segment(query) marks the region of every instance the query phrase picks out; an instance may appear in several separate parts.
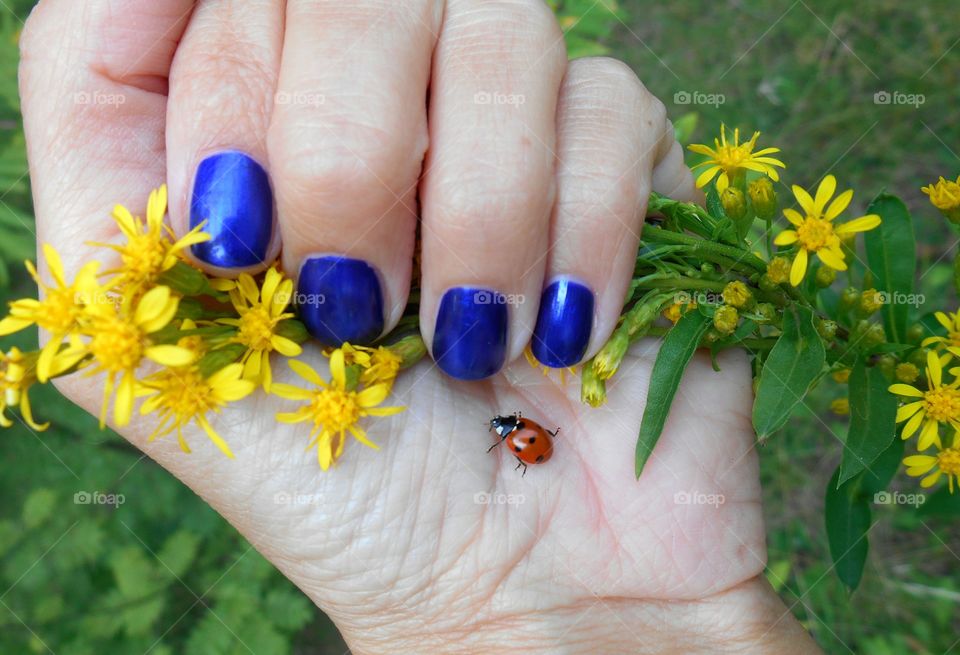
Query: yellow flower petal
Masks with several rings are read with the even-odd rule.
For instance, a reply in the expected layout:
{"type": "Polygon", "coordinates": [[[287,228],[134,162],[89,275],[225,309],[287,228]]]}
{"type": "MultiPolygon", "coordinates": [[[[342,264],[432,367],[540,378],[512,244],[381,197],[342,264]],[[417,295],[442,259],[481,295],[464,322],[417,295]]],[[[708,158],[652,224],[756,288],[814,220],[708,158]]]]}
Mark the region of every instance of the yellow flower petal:
{"type": "Polygon", "coordinates": [[[849,189],[838,196],[831,202],[824,215],[824,218],[829,221],[833,220],[843,212],[849,205],[852,199],[854,193],[852,189],[849,189]]]}
{"type": "Polygon", "coordinates": [[[775,244],[779,246],[786,246],[795,243],[798,239],[798,235],[796,231],[792,230],[784,230],[777,235],[774,241],[775,244]]]}
{"type": "Polygon", "coordinates": [[[832,174],[828,174],[823,179],[818,186],[814,203],[816,210],[816,216],[822,215],[827,203],[834,194],[836,189],[836,179],[832,174]]]}
{"type": "Polygon", "coordinates": [[[817,251],[817,254],[823,263],[832,268],[839,271],[843,271],[847,270],[847,266],[843,257],[842,251],[836,251],[825,248],[817,251]]]}
{"type": "Polygon", "coordinates": [[[912,416],[923,407],[924,403],[923,401],[918,401],[909,403],[898,408],[896,416],[896,423],[903,422],[912,416]]]}
{"type": "Polygon", "coordinates": [[[790,274],[790,282],[792,286],[798,286],[803,279],[807,269],[808,257],[806,250],[801,249],[797,253],[792,264],[790,274]]]}
{"type": "Polygon", "coordinates": [[[875,228],[881,224],[881,219],[879,215],[872,214],[860,217],[837,226],[833,229],[837,235],[844,235],[867,231],[875,228]]]}
{"type": "Polygon", "coordinates": [[[147,348],[144,352],[145,356],[155,362],[163,365],[172,367],[188,365],[194,361],[196,355],[190,350],[181,346],[171,345],[158,345],[147,348]]]}
{"type": "Polygon", "coordinates": [[[799,227],[803,222],[803,217],[800,213],[795,210],[791,208],[787,208],[783,210],[783,212],[786,218],[795,226],[799,227]]]}
{"type": "Polygon", "coordinates": [[[925,395],[923,392],[913,386],[901,383],[895,383],[888,387],[889,392],[897,395],[909,397],[917,397],[921,398],[925,395]]]}
{"type": "Polygon", "coordinates": [[[288,360],[288,364],[293,371],[303,379],[318,386],[325,386],[325,383],[315,369],[300,360],[288,360]]]}
{"type": "Polygon", "coordinates": [[[815,204],[813,199],[808,192],[798,185],[793,185],[792,190],[796,198],[798,203],[807,215],[816,215],[815,204]]]}

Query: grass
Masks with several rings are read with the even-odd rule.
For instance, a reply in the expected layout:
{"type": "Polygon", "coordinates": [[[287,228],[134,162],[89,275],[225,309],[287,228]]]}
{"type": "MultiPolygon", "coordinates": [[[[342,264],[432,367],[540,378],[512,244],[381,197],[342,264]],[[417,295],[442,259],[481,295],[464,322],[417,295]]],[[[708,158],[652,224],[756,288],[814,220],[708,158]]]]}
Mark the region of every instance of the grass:
{"type": "MultiPolygon", "coordinates": [[[[828,171],[858,191],[854,204],[860,210],[885,186],[901,194],[918,218],[920,289],[939,304],[952,305],[949,264],[939,259],[956,236],[930,208],[918,187],[940,176],[960,173],[960,132],[953,122],[954,108],[960,104],[960,47],[954,27],[955,3],[946,0],[908,3],[890,0],[853,4],[836,0],[621,2],[621,21],[595,18],[611,0],[554,3],[587,19],[565,21],[579,54],[607,52],[628,62],[653,92],[663,98],[673,119],[695,110],[701,120],[693,140],[710,140],[720,123],[763,131],[762,143],[779,145],[789,166],[789,179],[810,187],[828,171]],[[875,93],[922,95],[923,104],[876,104],[875,93]],[[715,105],[683,103],[696,94],[723,96],[715,105]]],[[[867,571],[860,589],[851,597],[832,574],[822,519],[824,487],[840,456],[845,423],[826,410],[839,388],[825,385],[761,454],[770,559],[769,576],[794,612],[829,653],[948,653],[956,648],[955,626],[960,580],[955,574],[960,532],[950,519],[905,508],[876,507],[867,571]]],[[[7,587],[31,569],[4,600],[31,622],[59,624],[66,652],[87,652],[74,645],[70,607],[91,605],[91,615],[118,573],[99,560],[63,561],[45,552],[69,522],[85,513],[67,500],[77,489],[101,489],[128,494],[128,504],[91,522],[116,549],[141,548],[137,537],[117,526],[119,518],[153,543],[180,529],[200,534],[212,555],[195,560],[183,578],[211,581],[240,556],[254,558],[252,565],[239,567],[229,576],[238,586],[263,581],[265,597],[276,598],[291,586],[277,574],[266,573],[233,530],[200,500],[114,435],[96,431],[94,421],[47,389],[35,402],[38,415],[54,416],[56,425],[40,439],[19,425],[2,436],[0,450],[7,465],[0,486],[5,502],[0,515],[0,577],[7,587]],[[58,513],[37,514],[44,492],[63,502],[58,513]],[[147,483],[152,491],[148,498],[137,492],[147,483]],[[44,566],[29,568],[45,555],[44,566]]],[[[0,87],[0,179],[5,210],[0,226],[9,239],[23,239],[12,227],[31,211],[11,74],[16,58],[0,52],[0,63],[11,75],[0,87]]],[[[155,625],[142,635],[147,644],[183,613],[165,644],[234,643],[214,625],[206,626],[192,596],[174,586],[155,625]]],[[[295,633],[292,652],[343,653],[344,647],[330,622],[321,616],[295,633]]],[[[43,649],[10,614],[2,614],[0,650],[43,649]]],[[[18,272],[0,291],[0,301],[30,292],[25,280],[18,272]]],[[[81,552],[94,537],[65,536],[81,552]]],[[[911,493],[916,484],[900,475],[895,485],[911,493]]],[[[213,599],[219,612],[230,612],[230,599],[213,599]]],[[[19,0],[15,6],[22,16],[32,3],[19,0]]],[[[125,631],[127,647],[142,637],[125,631]]]]}

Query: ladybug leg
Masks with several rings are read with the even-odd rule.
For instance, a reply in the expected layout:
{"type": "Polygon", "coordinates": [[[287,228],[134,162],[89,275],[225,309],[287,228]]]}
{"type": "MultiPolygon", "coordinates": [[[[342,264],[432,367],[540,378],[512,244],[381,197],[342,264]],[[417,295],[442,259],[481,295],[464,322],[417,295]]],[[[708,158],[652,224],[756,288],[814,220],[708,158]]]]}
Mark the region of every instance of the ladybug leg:
{"type": "Polygon", "coordinates": [[[546,430],[547,433],[552,437],[556,437],[561,427],[557,427],[553,432],[546,430]]]}
{"type": "Polygon", "coordinates": [[[486,452],[489,453],[495,448],[502,443],[502,439],[501,441],[498,441],[491,446],[486,452]]]}
{"type": "Polygon", "coordinates": [[[523,469],[522,477],[525,477],[525,473],[527,472],[527,464],[518,458],[516,458],[518,462],[517,468],[516,466],[514,470],[518,470],[522,465],[523,469]]]}

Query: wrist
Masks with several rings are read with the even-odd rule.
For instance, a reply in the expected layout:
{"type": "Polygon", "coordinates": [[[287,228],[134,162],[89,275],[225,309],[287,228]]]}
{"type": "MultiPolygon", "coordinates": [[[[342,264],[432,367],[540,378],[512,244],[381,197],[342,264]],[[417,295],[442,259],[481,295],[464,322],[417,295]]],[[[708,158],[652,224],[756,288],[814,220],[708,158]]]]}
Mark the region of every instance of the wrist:
{"type": "Polygon", "coordinates": [[[455,653],[462,655],[499,653],[542,654],[562,652],[568,654],[636,653],[641,654],[680,653],[729,653],[799,655],[819,653],[819,649],[762,577],[756,577],[708,598],[688,601],[670,601],[590,597],[569,605],[541,611],[506,613],[468,621],[452,627],[441,618],[423,620],[418,626],[412,618],[377,629],[354,632],[344,626],[344,633],[354,653],[366,655],[420,653],[455,653]]]}

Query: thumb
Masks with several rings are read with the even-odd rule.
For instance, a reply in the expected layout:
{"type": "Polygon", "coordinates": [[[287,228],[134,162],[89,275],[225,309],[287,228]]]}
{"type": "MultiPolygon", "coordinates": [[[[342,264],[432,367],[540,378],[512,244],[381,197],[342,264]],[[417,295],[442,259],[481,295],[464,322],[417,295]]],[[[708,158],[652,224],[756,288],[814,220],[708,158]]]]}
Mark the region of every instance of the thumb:
{"type": "Polygon", "coordinates": [[[194,0],[84,0],[44,0],[31,13],[21,37],[20,91],[39,241],[52,244],[62,255],[67,274],[77,271],[90,254],[85,241],[113,241],[118,228],[109,217],[114,203],[133,203],[131,210],[142,214],[150,190],[165,180],[165,123],[167,78],[176,48],[194,5],[194,0]]]}

